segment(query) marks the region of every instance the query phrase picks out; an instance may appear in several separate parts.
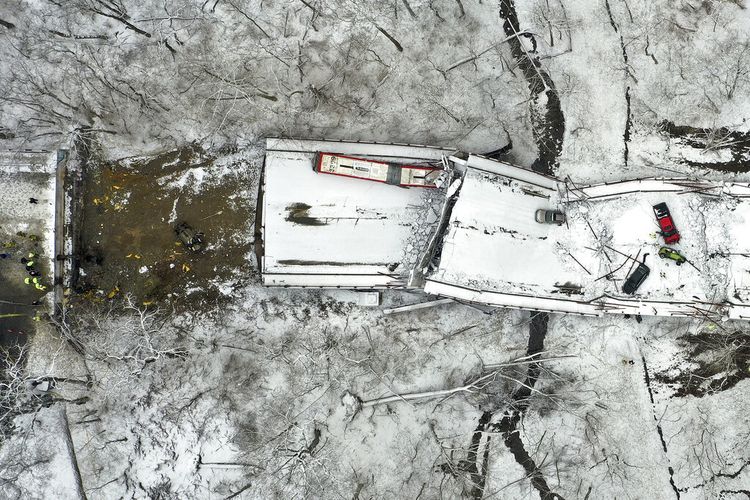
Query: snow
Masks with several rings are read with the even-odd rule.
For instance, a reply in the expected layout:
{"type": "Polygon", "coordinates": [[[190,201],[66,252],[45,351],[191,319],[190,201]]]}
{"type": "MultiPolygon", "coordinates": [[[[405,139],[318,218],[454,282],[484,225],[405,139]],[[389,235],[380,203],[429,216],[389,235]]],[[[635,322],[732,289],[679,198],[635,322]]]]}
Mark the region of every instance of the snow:
{"type": "Polygon", "coordinates": [[[554,290],[554,285],[568,282],[581,283],[579,274],[573,269],[560,271],[554,242],[563,228],[538,223],[533,219],[537,209],[556,209],[556,193],[506,178],[470,169],[464,178],[464,182],[450,218],[449,231],[445,234],[439,268],[429,277],[438,281],[454,283],[473,288],[500,290],[509,289],[521,293],[548,293],[554,290]],[[541,191],[541,196],[525,194],[524,190],[541,191]],[[502,283],[510,283],[509,288],[502,283]]]}
{"type": "Polygon", "coordinates": [[[3,444],[0,455],[3,465],[3,483],[0,487],[0,494],[5,498],[23,498],[45,500],[49,498],[64,500],[76,500],[83,498],[79,486],[71,449],[66,438],[65,421],[62,415],[64,407],[58,408],[43,408],[37,414],[18,417],[16,423],[21,428],[27,428],[33,419],[33,430],[13,437],[3,444]]]}
{"type": "MultiPolygon", "coordinates": [[[[503,362],[527,352],[529,314],[499,309],[482,312],[459,303],[396,315],[357,306],[350,292],[262,288],[253,270],[232,283],[217,279],[189,286],[188,293],[213,285],[233,300],[210,310],[173,313],[169,320],[181,326],[188,358],[156,360],[135,377],[114,360],[86,367],[53,336],[41,337],[28,368],[35,374],[94,378],[87,403],[67,406],[87,498],[230,498],[263,498],[458,498],[469,496],[473,478],[464,470],[479,416],[489,407],[500,414],[514,409],[509,397],[520,381],[442,400],[387,404],[347,419],[340,396],[348,391],[365,399],[462,385],[486,364],[503,362]],[[317,448],[305,454],[316,429],[323,434],[317,448]]],[[[422,289],[383,291],[384,309],[428,300],[423,291],[481,303],[597,315],[607,312],[676,315],[726,299],[735,303],[729,315],[750,317],[739,306],[750,301],[748,202],[738,196],[748,176],[687,167],[684,161],[725,161],[728,150],[691,148],[662,132],[660,122],[748,130],[750,84],[743,75],[732,98],[724,85],[736,63],[746,69],[750,13],[741,2],[515,0],[522,28],[534,33],[542,62],[554,82],[565,114],[566,133],[557,178],[568,181],[568,193],[556,180],[546,200],[520,190],[547,184],[527,171],[497,170],[493,176],[456,159],[452,162],[469,170],[451,216],[441,260],[422,289]],[[650,204],[666,200],[684,239],[677,246],[700,270],[655,258],[660,245],[650,204]],[[629,266],[622,255],[598,248],[600,241],[628,254],[649,252],[652,272],[634,301],[621,300],[620,286],[629,266]],[[690,178],[693,186],[713,179],[720,186],[703,195],[667,180],[649,179],[625,186],[570,187],[658,175],[690,178]],[[570,223],[563,227],[535,225],[532,212],[539,206],[564,207],[570,223]],[[553,286],[564,279],[582,284],[584,296],[552,294],[553,286]],[[626,89],[630,88],[632,128],[625,163],[626,89]],[[625,262],[613,281],[594,279],[625,262]],[[518,232],[486,234],[506,224],[518,232]],[[434,271],[454,284],[437,283],[434,271]],[[600,292],[613,295],[589,304],[600,292]],[[664,297],[685,303],[657,304],[664,297]]],[[[4,133],[17,134],[16,142],[59,140],[86,124],[102,131],[102,156],[117,158],[195,141],[214,149],[247,147],[270,135],[450,144],[467,151],[491,151],[513,139],[512,161],[530,166],[536,156],[528,107],[544,105],[547,94],[529,104],[528,86],[507,50],[495,2],[409,0],[405,2],[225,2],[176,6],[147,1],[128,4],[128,19],[154,35],[148,39],[75,3],[12,0],[0,9],[0,18],[18,25],[1,33],[4,133]],[[103,34],[107,39],[62,38],[53,29],[72,34],[103,34]],[[401,42],[399,51],[375,26],[381,26],[401,42]],[[449,71],[450,65],[476,55],[476,59],[449,71]]],[[[671,474],[682,499],[738,498],[749,483],[747,379],[728,390],[699,397],[674,395],[675,388],[658,380],[659,373],[684,373],[694,363],[679,338],[705,330],[742,329],[743,323],[718,322],[703,318],[645,318],[552,316],[542,357],[566,354],[574,357],[541,363],[544,369],[517,432],[551,489],[564,498],[675,498],[671,474]],[[644,378],[650,373],[654,405],[644,378]]],[[[289,224],[283,198],[269,221],[287,240],[265,230],[266,256],[290,260],[323,254],[352,264],[355,252],[367,256],[366,272],[384,271],[378,262],[399,262],[397,286],[403,286],[409,270],[419,275],[414,256],[444,235],[434,232],[435,209],[444,199],[409,198],[360,181],[339,179],[305,189],[289,177],[266,181],[266,193],[290,195],[342,207],[312,205],[315,216],[330,217],[372,205],[371,193],[385,196],[389,225],[336,223],[341,232],[289,224]]],[[[15,471],[7,463],[37,453],[46,462],[24,461],[20,482],[28,498],[73,498],[64,445],[46,409],[37,418],[19,419],[23,440],[3,443],[2,480],[15,471]]],[[[485,499],[539,498],[539,491],[496,433],[486,432],[491,441],[485,499]]],[[[341,266],[308,266],[302,270],[327,274],[282,275],[275,285],[384,286],[395,283],[389,272],[379,278],[331,277],[341,266]]],[[[29,187],[15,166],[0,164],[2,191],[0,214],[23,212],[29,187]]],[[[207,170],[162,179],[199,196],[207,170]]],[[[17,213],[11,233],[33,220],[50,222],[49,207],[33,207],[33,218],[17,213]]],[[[380,146],[346,144],[351,151],[388,156],[380,146]]],[[[308,158],[283,138],[271,152],[294,151],[308,158]]],[[[61,384],[58,396],[71,397],[75,384],[61,384]]]]}
{"type": "MultiPolygon", "coordinates": [[[[264,284],[271,285],[318,287],[406,286],[398,278],[410,275],[409,286],[421,286],[414,276],[425,270],[403,267],[403,253],[431,254],[436,237],[439,242],[438,265],[425,273],[427,293],[495,305],[596,315],[606,312],[657,315],[695,315],[720,313],[737,319],[750,316],[746,279],[750,240],[736,231],[750,215],[749,184],[650,178],[587,186],[564,182],[509,164],[470,155],[466,161],[451,156],[448,164],[462,176],[461,185],[454,183],[447,191],[404,189],[359,179],[320,175],[312,170],[313,154],[310,149],[331,147],[330,143],[299,141],[279,145],[303,152],[272,150],[267,153],[264,212],[264,284]],[[676,247],[690,262],[682,266],[657,256],[662,243],[652,206],[666,201],[683,238],[676,247]],[[434,221],[429,231],[414,233],[415,222],[437,209],[423,201],[423,191],[444,205],[439,219],[444,219],[449,199],[455,201],[444,229],[434,221]],[[632,299],[622,292],[622,284],[638,261],[648,254],[652,273],[632,299]],[[536,223],[535,212],[540,209],[561,209],[567,215],[565,226],[536,223]],[[300,209],[301,220],[293,220],[300,209]]],[[[367,152],[388,156],[388,145],[358,146],[346,146],[352,155],[367,152]]]]}
{"type": "MultiPolygon", "coordinates": [[[[2,249],[2,253],[10,253],[12,257],[3,265],[3,278],[13,282],[13,288],[26,277],[22,264],[18,263],[19,259],[32,251],[40,256],[36,260],[46,274],[43,279],[48,287],[51,283],[54,266],[54,234],[56,178],[55,173],[57,153],[0,153],[0,184],[2,191],[0,198],[0,239],[2,243],[15,244],[15,246],[2,249]],[[31,198],[38,199],[37,203],[30,203],[31,198]],[[36,241],[32,239],[38,237],[36,241]]],[[[53,298],[51,293],[46,296],[50,302],[53,298]]]]}
{"type": "Polygon", "coordinates": [[[264,260],[263,269],[266,284],[303,285],[322,283],[317,276],[311,276],[306,282],[304,275],[340,275],[342,280],[353,279],[348,285],[375,286],[387,283],[404,270],[399,269],[418,212],[422,210],[422,189],[406,189],[391,185],[317,173],[312,170],[314,153],[300,152],[269,151],[266,157],[264,212],[264,260]]]}

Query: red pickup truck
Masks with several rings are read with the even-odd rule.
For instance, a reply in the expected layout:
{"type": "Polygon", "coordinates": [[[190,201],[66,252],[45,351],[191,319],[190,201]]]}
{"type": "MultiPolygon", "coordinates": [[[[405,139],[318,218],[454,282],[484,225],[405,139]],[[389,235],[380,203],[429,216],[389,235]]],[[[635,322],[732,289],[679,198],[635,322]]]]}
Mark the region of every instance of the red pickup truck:
{"type": "Polygon", "coordinates": [[[661,229],[661,234],[666,244],[670,245],[679,242],[680,238],[680,234],[675,226],[669,210],[666,203],[660,203],[653,206],[654,213],[661,229]]]}

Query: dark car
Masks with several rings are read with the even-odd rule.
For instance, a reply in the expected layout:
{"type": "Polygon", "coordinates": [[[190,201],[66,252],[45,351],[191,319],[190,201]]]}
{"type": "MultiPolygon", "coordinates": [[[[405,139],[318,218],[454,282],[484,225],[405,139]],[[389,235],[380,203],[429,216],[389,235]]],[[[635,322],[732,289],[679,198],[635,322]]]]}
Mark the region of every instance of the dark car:
{"type": "Polygon", "coordinates": [[[661,229],[661,234],[666,244],[670,245],[679,242],[680,238],[680,234],[675,226],[669,210],[666,203],[660,203],[653,206],[654,213],[661,229]]]}
{"type": "Polygon", "coordinates": [[[561,225],[565,223],[566,219],[565,214],[557,210],[540,209],[535,212],[535,218],[536,222],[540,223],[555,224],[561,225]]]}
{"type": "Polygon", "coordinates": [[[621,290],[626,294],[633,295],[649,275],[650,273],[650,268],[644,264],[647,254],[645,254],[643,258],[643,262],[638,264],[636,268],[627,278],[621,290]]]}
{"type": "Polygon", "coordinates": [[[181,222],[175,228],[175,232],[178,238],[186,248],[197,253],[203,249],[203,233],[197,232],[185,222],[181,222]]]}

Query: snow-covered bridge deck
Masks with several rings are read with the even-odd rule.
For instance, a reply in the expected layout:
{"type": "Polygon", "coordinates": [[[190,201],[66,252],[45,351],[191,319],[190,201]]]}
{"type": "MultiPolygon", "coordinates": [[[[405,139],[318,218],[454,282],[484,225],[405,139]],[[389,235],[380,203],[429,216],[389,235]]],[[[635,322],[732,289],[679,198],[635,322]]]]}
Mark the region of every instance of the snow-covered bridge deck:
{"type": "Polygon", "coordinates": [[[450,196],[443,190],[405,189],[371,182],[316,174],[311,168],[314,151],[330,151],[405,162],[417,158],[437,160],[451,152],[432,148],[297,141],[292,142],[270,142],[266,162],[263,277],[265,285],[362,288],[419,286],[431,294],[502,307],[593,315],[609,313],[655,315],[729,317],[750,320],[750,233],[750,185],[678,179],[644,179],[590,186],[576,186],[514,166],[475,156],[447,157],[455,179],[450,196]],[[663,244],[651,205],[666,201],[683,239],[675,246],[692,264],[679,265],[657,257],[663,244]],[[634,262],[646,254],[651,273],[634,297],[622,293],[622,285],[634,262]],[[560,227],[536,223],[534,213],[539,208],[559,208],[567,214],[568,223],[560,227]],[[414,231],[427,212],[444,215],[427,232],[414,231]],[[443,207],[442,213],[424,199],[425,190],[443,207]],[[422,259],[408,259],[407,253],[422,252],[422,259]]]}
{"type": "Polygon", "coordinates": [[[651,179],[612,184],[572,189],[561,182],[543,198],[522,183],[500,175],[477,174],[469,167],[456,201],[446,233],[439,267],[427,275],[425,290],[430,293],[498,306],[599,315],[605,313],[694,316],[713,315],[718,312],[737,318],[750,318],[750,235],[744,230],[750,223],[750,202],[745,196],[748,185],[651,179]],[[677,266],[674,261],[658,259],[658,249],[664,245],[652,209],[653,204],[666,202],[682,235],[681,241],[674,245],[692,264],[677,266]],[[641,261],[646,253],[651,273],[634,297],[624,294],[621,287],[636,259],[641,261]],[[534,221],[534,210],[558,206],[567,214],[567,224],[561,227],[540,225],[534,221]]]}
{"type": "Polygon", "coordinates": [[[268,141],[265,168],[262,221],[265,254],[262,259],[263,284],[273,286],[367,288],[403,286],[403,276],[409,273],[403,266],[410,240],[415,234],[414,226],[423,218],[424,210],[423,190],[402,188],[381,183],[315,173],[312,167],[316,151],[364,156],[399,163],[441,160],[442,156],[451,152],[433,148],[317,141],[304,141],[273,139],[268,141]]]}

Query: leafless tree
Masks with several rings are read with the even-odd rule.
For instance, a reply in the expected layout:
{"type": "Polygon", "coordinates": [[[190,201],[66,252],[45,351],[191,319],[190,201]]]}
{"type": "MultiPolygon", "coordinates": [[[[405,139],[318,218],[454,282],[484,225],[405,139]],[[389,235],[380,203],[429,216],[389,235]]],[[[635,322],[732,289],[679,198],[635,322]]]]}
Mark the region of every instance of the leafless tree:
{"type": "Polygon", "coordinates": [[[45,406],[51,405],[53,401],[51,395],[45,391],[37,390],[37,380],[27,376],[25,369],[27,354],[27,349],[25,345],[16,345],[18,346],[0,348],[0,364],[4,368],[0,377],[0,437],[7,437],[13,430],[13,421],[18,415],[32,413],[45,406]]]}

